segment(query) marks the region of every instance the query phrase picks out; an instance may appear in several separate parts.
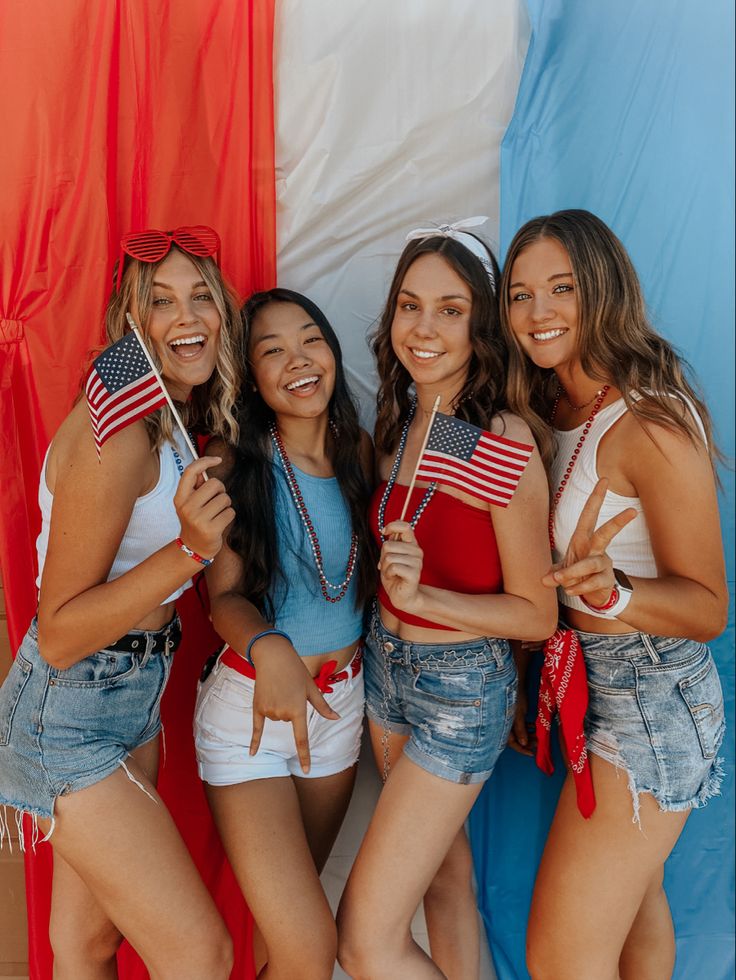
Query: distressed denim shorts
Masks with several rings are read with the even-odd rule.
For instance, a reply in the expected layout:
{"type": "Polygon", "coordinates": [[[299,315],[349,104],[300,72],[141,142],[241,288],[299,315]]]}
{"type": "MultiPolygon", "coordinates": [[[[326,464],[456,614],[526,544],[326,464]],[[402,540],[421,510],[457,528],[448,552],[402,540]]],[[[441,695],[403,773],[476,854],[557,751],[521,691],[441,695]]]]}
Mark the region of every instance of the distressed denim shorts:
{"type": "Polygon", "coordinates": [[[508,640],[487,637],[452,644],[452,634],[443,644],[417,643],[404,640],[387,630],[375,610],[366,642],[365,677],[367,714],[374,723],[390,732],[409,736],[403,752],[424,770],[455,783],[479,783],[488,779],[507,741],[514,715],[517,692],[517,675],[508,640]]]}
{"type": "Polygon", "coordinates": [[[589,705],[586,720],[586,737],[589,751],[627,772],[634,806],[634,819],[638,820],[639,794],[650,793],[662,809],[674,811],[704,806],[710,797],[718,794],[723,772],[717,755],[725,732],[723,697],[718,673],[708,646],[694,640],[653,636],[636,632],[613,636],[577,631],[582,645],[588,677],[589,705]]]}
{"type": "Polygon", "coordinates": [[[160,631],[133,630],[113,647],[94,653],[64,670],[53,667],[39,654],[36,619],[31,624],[0,692],[0,803],[37,817],[52,818],[56,797],[88,787],[112,773],[134,749],[156,737],[160,730],[160,703],[180,636],[180,625],[177,616],[160,631]],[[123,645],[134,648],[129,653],[120,649],[123,645]]]}

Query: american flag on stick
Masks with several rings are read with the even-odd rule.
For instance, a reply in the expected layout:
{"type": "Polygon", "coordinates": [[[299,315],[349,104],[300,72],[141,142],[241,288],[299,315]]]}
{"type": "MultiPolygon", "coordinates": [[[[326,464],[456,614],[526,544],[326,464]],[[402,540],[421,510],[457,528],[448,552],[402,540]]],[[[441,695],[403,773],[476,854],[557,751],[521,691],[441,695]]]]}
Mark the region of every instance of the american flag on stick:
{"type": "Polygon", "coordinates": [[[451,485],[479,498],[505,508],[510,502],[533,451],[533,447],[483,430],[457,418],[437,412],[433,418],[425,448],[418,463],[415,477],[451,485]]]}
{"type": "Polygon", "coordinates": [[[162,382],[137,332],[132,330],[107,349],[94,360],[85,385],[87,399],[98,456],[105,441],[121,429],[167,404],[168,398],[162,382]]]}

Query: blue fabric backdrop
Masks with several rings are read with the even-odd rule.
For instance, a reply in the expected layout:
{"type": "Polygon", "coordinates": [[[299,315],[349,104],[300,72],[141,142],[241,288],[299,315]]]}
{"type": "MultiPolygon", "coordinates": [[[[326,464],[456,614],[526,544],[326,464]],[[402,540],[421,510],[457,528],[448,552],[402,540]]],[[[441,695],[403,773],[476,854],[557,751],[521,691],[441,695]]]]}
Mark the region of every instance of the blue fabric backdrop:
{"type": "MultiPolygon", "coordinates": [[[[600,215],[624,241],[640,274],[652,319],[658,330],[675,343],[694,368],[714,416],[721,448],[733,459],[734,271],[734,10],[729,0],[653,0],[612,4],[606,0],[528,0],[532,35],[513,117],[502,146],[501,171],[502,251],[517,228],[531,217],[563,208],[584,207],[600,215]]],[[[734,628],[732,611],[727,632],[712,645],[724,686],[729,732],[723,752],[727,773],[722,796],[692,816],[667,865],[666,882],[678,936],[676,978],[723,980],[734,976],[734,749],[734,628]]],[[[539,775],[526,760],[507,750],[471,816],[470,827],[479,885],[479,899],[500,980],[525,977],[524,932],[534,876],[559,788],[559,769],[551,780],[539,775]]],[[[730,586],[733,597],[734,472],[725,471],[722,513],[730,586]]]]}

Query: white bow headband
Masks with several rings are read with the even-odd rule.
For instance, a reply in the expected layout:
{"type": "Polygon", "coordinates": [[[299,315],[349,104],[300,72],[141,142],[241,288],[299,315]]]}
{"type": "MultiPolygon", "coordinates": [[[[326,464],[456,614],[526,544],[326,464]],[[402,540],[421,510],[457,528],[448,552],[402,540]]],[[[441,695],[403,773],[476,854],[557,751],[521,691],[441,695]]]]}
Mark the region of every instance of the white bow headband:
{"type": "Polygon", "coordinates": [[[473,235],[468,233],[465,229],[476,227],[483,224],[490,219],[486,216],[476,216],[460,220],[452,224],[446,224],[433,228],[417,228],[407,234],[406,241],[436,237],[452,238],[468,249],[482,264],[489,278],[494,296],[496,292],[496,282],[495,275],[488,251],[483,243],[473,235]]]}

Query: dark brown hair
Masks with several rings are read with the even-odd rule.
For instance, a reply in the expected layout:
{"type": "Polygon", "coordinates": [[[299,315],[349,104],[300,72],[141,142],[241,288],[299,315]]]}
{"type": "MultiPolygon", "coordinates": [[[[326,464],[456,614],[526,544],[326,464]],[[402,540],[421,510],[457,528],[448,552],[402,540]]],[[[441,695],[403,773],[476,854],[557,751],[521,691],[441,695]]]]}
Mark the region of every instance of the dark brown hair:
{"type": "MultiPolygon", "coordinates": [[[[486,429],[490,428],[491,418],[506,406],[504,387],[506,363],[506,347],[500,327],[497,296],[488,274],[479,258],[461,243],[451,237],[437,236],[409,241],[399,258],[382,315],[372,342],[380,383],[377,399],[377,415],[375,435],[376,448],[383,455],[389,454],[396,449],[402,423],[410,410],[412,377],[396,356],[392,347],[391,330],[399,293],[408,270],[421,255],[439,254],[468,286],[471,292],[470,337],[473,350],[466,381],[455,402],[455,413],[457,417],[486,429]]],[[[496,284],[501,280],[496,259],[489,248],[488,253],[496,284]]]]}

